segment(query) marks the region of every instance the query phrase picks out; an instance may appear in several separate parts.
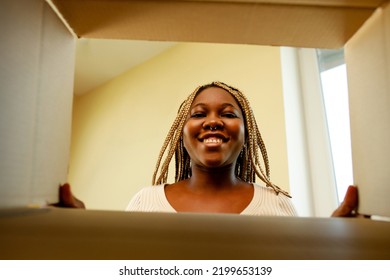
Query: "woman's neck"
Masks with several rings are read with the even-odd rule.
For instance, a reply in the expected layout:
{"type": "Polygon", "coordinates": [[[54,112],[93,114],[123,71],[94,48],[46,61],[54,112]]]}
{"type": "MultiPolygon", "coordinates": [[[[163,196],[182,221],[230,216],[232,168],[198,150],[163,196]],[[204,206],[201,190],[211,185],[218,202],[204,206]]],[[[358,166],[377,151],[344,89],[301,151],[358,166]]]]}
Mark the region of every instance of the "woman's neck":
{"type": "Polygon", "coordinates": [[[238,185],[243,182],[237,178],[235,174],[235,170],[234,166],[228,166],[220,168],[206,168],[195,166],[193,166],[191,178],[187,182],[187,186],[193,190],[214,192],[215,191],[221,191],[229,189],[238,185]]]}

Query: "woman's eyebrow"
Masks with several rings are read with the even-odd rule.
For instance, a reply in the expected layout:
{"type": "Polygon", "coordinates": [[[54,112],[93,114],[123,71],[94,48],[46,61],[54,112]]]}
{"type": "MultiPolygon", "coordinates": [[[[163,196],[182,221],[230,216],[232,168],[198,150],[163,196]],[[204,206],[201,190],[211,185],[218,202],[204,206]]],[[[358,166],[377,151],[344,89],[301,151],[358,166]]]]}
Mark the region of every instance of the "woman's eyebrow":
{"type": "MultiPolygon", "coordinates": [[[[230,107],[234,107],[232,108],[238,109],[237,106],[233,105],[235,104],[229,103],[224,103],[219,107],[223,108],[230,107]]],[[[207,107],[209,106],[205,103],[197,103],[193,105],[192,108],[199,107],[207,107]]]]}
{"type": "Polygon", "coordinates": [[[192,104],[192,108],[199,107],[207,107],[207,104],[203,103],[197,103],[193,105],[192,104]]]}
{"type": "Polygon", "coordinates": [[[237,106],[233,105],[235,104],[228,103],[224,103],[220,106],[223,108],[229,107],[233,107],[234,109],[238,109],[237,106]]]}

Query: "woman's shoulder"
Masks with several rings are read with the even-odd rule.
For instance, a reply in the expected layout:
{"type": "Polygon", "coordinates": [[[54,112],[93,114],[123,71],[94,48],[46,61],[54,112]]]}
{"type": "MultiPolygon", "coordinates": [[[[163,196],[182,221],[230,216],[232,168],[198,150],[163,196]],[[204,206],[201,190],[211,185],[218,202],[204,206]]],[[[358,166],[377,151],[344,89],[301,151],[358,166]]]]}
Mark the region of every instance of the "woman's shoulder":
{"type": "Polygon", "coordinates": [[[131,203],[135,201],[139,203],[143,200],[147,199],[161,195],[164,191],[164,185],[157,185],[155,186],[147,186],[142,188],[135,193],[130,202],[131,203]]]}
{"type": "Polygon", "coordinates": [[[276,198],[286,199],[290,200],[290,197],[282,192],[277,193],[273,188],[265,186],[264,184],[257,183],[253,183],[255,190],[255,191],[260,192],[264,195],[267,195],[276,198]]]}
{"type": "Polygon", "coordinates": [[[154,194],[158,194],[164,187],[163,183],[162,185],[148,186],[142,188],[135,194],[138,195],[143,195],[154,194]]]}
{"type": "Polygon", "coordinates": [[[144,187],[137,192],[132,198],[126,208],[126,211],[155,212],[173,212],[169,204],[166,199],[164,189],[164,185],[149,186],[144,187]]]}
{"type": "Polygon", "coordinates": [[[254,215],[289,216],[297,216],[297,213],[293,204],[290,197],[282,193],[277,193],[271,188],[259,183],[254,183],[255,193],[251,205],[250,209],[254,215]]]}

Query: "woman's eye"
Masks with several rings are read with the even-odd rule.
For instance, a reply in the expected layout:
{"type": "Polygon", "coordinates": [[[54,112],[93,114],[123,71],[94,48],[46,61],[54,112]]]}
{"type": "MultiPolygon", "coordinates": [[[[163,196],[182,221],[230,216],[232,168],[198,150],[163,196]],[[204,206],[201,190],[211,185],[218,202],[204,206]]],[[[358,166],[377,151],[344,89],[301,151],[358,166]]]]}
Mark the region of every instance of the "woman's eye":
{"type": "Polygon", "coordinates": [[[201,118],[205,116],[205,114],[200,112],[195,113],[191,114],[191,117],[194,118],[201,118]]]}
{"type": "Polygon", "coordinates": [[[222,115],[223,117],[232,118],[237,118],[237,115],[233,113],[223,113],[222,115]]]}

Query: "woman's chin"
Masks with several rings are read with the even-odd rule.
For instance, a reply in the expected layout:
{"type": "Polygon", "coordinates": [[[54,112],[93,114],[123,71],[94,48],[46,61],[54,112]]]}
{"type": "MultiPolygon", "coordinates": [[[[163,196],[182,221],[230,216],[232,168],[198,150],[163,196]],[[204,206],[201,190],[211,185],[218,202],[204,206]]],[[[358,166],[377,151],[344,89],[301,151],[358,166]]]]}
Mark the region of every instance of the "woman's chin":
{"type": "Polygon", "coordinates": [[[217,160],[216,159],[212,160],[207,160],[203,161],[201,166],[203,170],[204,169],[221,169],[225,168],[228,169],[234,164],[230,164],[225,162],[221,160],[217,160]]]}

